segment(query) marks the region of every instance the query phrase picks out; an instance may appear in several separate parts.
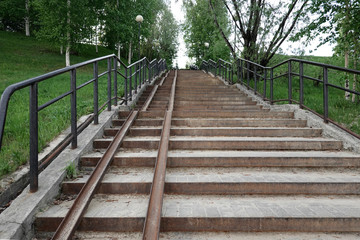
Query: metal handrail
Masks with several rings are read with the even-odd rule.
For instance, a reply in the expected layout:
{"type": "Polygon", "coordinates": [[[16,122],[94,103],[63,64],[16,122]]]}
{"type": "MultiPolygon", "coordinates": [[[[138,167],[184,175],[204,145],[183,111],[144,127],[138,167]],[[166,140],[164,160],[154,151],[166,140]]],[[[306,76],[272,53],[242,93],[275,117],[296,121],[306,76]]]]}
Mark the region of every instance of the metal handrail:
{"type": "MultiPolygon", "coordinates": [[[[6,88],[3,93],[0,100],[0,151],[1,149],[9,103],[12,95],[17,91],[30,86],[30,101],[29,108],[30,116],[29,120],[30,140],[30,191],[33,192],[37,191],[38,185],[38,112],[68,96],[71,96],[71,130],[70,139],[66,140],[67,144],[61,146],[61,151],[71,142],[72,149],[77,147],[77,137],[80,130],[82,131],[85,127],[82,124],[81,130],[77,124],[77,91],[82,88],[92,83],[94,84],[94,108],[92,120],[87,123],[88,126],[92,121],[98,125],[98,116],[103,107],[107,106],[107,110],[111,111],[111,104],[113,99],[115,107],[118,103],[118,99],[123,99],[126,106],[132,99],[133,90],[136,94],[138,88],[147,81],[149,82],[167,68],[166,63],[164,59],[158,60],[154,59],[151,62],[145,57],[127,66],[114,54],[109,55],[90,60],[63,68],[17,83],[11,85],[6,88]],[[38,83],[68,72],[69,72],[71,84],[70,90],[39,106],[38,101],[38,83]],[[81,67],[85,66],[93,64],[93,78],[78,86],[76,84],[76,70],[81,67]],[[98,79],[107,75],[107,100],[103,106],[99,107],[98,98],[98,79]],[[118,87],[117,83],[118,75],[124,79],[124,97],[118,97],[118,87]],[[102,73],[98,74],[98,62],[107,60],[107,70],[102,73]],[[118,62],[125,70],[125,75],[117,70],[118,62]],[[131,86],[134,79],[135,87],[131,86]],[[111,91],[112,86],[114,91],[112,95],[111,91]],[[113,84],[111,82],[113,73],[113,84]]],[[[49,158],[44,161],[48,162],[49,158]]]]}
{"type": "Polygon", "coordinates": [[[263,80],[263,99],[270,101],[270,103],[287,101],[290,103],[298,103],[301,108],[305,108],[315,113],[316,111],[304,105],[304,79],[310,80],[323,84],[323,114],[316,113],[323,118],[325,123],[331,122],[338,127],[346,131],[356,137],[360,139],[360,135],[349,130],[329,118],[328,107],[329,109],[329,87],[337,89],[360,96],[360,92],[355,90],[347,89],[345,87],[329,83],[329,78],[328,74],[329,70],[334,70],[352,74],[360,75],[360,71],[317,62],[293,58],[281,62],[271,67],[265,67],[259,64],[242,58],[239,58],[232,64],[221,59],[216,62],[212,60],[205,61],[200,67],[207,72],[212,72],[216,77],[218,75],[226,81],[232,84],[233,71],[235,67],[237,75],[237,81],[241,84],[252,90],[256,94],[258,94],[258,85],[261,79],[263,80]],[[274,100],[274,80],[282,77],[286,77],[288,82],[288,98],[286,99],[274,100]],[[304,74],[304,64],[320,67],[323,68],[322,79],[315,78],[304,74]],[[292,79],[294,76],[299,78],[299,84],[300,88],[299,101],[292,98],[292,79]],[[287,72],[274,77],[274,70],[287,65],[287,72]],[[297,73],[293,71],[293,63],[298,63],[299,67],[299,72],[297,73]],[[270,81],[270,92],[267,91],[267,81],[270,81]],[[250,78],[254,83],[254,89],[250,85],[250,78]],[[224,72],[231,73],[231,80],[224,72]],[[268,93],[270,93],[270,99],[266,98],[268,93]]]}

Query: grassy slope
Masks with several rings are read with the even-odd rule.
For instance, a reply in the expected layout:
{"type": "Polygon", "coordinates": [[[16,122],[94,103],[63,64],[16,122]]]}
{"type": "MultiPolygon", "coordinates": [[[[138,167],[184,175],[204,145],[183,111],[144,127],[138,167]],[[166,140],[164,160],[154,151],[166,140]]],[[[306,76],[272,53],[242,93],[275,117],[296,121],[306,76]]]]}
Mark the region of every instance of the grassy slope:
{"type": "MultiPolygon", "coordinates": [[[[46,42],[40,41],[32,37],[29,38],[17,33],[4,32],[0,31],[0,50],[1,54],[0,63],[0,92],[1,94],[8,85],[34,77],[65,66],[65,56],[59,54],[59,49],[46,42]]],[[[20,165],[27,162],[29,151],[28,115],[29,97],[28,88],[16,92],[12,97],[10,102],[2,149],[0,153],[0,176],[13,171],[20,165]]],[[[70,98],[67,97],[54,105],[39,112],[39,120],[43,122],[39,124],[40,150],[52,139],[70,124],[70,98]]],[[[61,94],[70,90],[69,74],[64,74],[45,82],[39,83],[39,105],[44,103],[61,94]]],[[[106,55],[113,53],[108,49],[99,47],[99,52],[96,54],[94,46],[83,46],[78,52],[77,56],[71,55],[71,63],[73,64],[106,55]]],[[[83,99],[78,101],[78,116],[92,112],[92,88],[91,84],[78,92],[78,99],[83,99]]],[[[78,69],[77,83],[78,85],[92,78],[92,71],[91,67],[78,69]]],[[[102,78],[99,83],[100,93],[100,105],[105,101],[106,78],[102,78]]],[[[106,63],[99,63],[99,74],[106,69],[106,63]]]]}

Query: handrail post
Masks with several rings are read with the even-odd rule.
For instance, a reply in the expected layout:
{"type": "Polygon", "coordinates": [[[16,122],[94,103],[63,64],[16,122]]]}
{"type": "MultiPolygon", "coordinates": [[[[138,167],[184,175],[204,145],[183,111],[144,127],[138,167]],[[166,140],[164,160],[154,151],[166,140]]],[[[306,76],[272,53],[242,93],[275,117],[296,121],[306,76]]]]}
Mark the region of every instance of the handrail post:
{"type": "Polygon", "coordinates": [[[30,86],[29,114],[30,126],[29,125],[30,133],[30,169],[29,175],[30,179],[30,192],[36,192],[38,189],[38,85],[39,84],[35,83],[30,86]]]}
{"type": "Polygon", "coordinates": [[[107,106],[107,110],[110,111],[111,111],[111,58],[108,58],[107,61],[108,66],[107,71],[108,75],[107,90],[108,101],[107,106]]]}
{"type": "Polygon", "coordinates": [[[124,92],[125,104],[127,107],[128,101],[128,69],[127,67],[123,67],[125,68],[125,72],[124,85],[124,92]]]}
{"type": "Polygon", "coordinates": [[[233,84],[233,74],[234,76],[233,64],[231,64],[231,72],[230,70],[231,76],[231,84],[233,84]]]}
{"type": "Polygon", "coordinates": [[[257,67],[258,66],[254,65],[254,90],[256,96],[257,94],[257,67]]]}
{"type": "Polygon", "coordinates": [[[290,59],[288,62],[288,94],[289,104],[293,103],[292,102],[292,62],[290,59]]]}
{"type": "Polygon", "coordinates": [[[243,62],[240,58],[240,83],[243,84],[243,62]]]}
{"type": "Polygon", "coordinates": [[[264,101],[266,98],[267,83],[267,68],[264,68],[264,82],[263,97],[264,101]]]}
{"type": "Polygon", "coordinates": [[[138,71],[139,83],[139,87],[141,90],[142,82],[142,73],[141,75],[142,69],[142,61],[141,61],[139,62],[138,63],[138,71]]]}
{"type": "Polygon", "coordinates": [[[117,60],[115,56],[113,59],[114,63],[113,61],[114,69],[114,106],[117,106],[118,95],[117,94],[118,87],[117,86],[117,60]]]}
{"type": "Polygon", "coordinates": [[[328,71],[327,67],[323,67],[323,98],[324,116],[324,122],[327,123],[328,123],[328,71]]]}
{"type": "Polygon", "coordinates": [[[303,107],[303,100],[304,98],[303,93],[304,95],[303,88],[303,70],[304,70],[303,66],[303,62],[300,62],[299,65],[299,78],[300,92],[300,96],[299,103],[301,110],[303,107]]]}
{"type": "Polygon", "coordinates": [[[71,125],[72,141],[71,148],[75,149],[76,147],[77,149],[77,101],[76,92],[77,94],[76,87],[76,69],[72,69],[70,73],[71,73],[71,93],[72,91],[71,98],[71,125]]]}
{"type": "Polygon", "coordinates": [[[93,91],[94,96],[93,100],[94,108],[94,124],[98,124],[98,111],[99,113],[98,106],[98,62],[94,62],[93,67],[94,86],[93,91]]]}
{"type": "Polygon", "coordinates": [[[130,73],[129,74],[130,78],[129,85],[129,98],[131,102],[132,100],[132,67],[129,68],[130,73]]]}
{"type": "Polygon", "coordinates": [[[239,67],[239,63],[240,59],[237,59],[236,63],[236,67],[237,73],[236,71],[237,77],[237,83],[238,83],[240,78],[239,67]]]}
{"type": "Polygon", "coordinates": [[[247,60],[246,64],[247,62],[247,70],[246,68],[247,74],[247,89],[249,89],[250,75],[250,70],[249,72],[250,64],[247,60]]]}
{"type": "Polygon", "coordinates": [[[138,71],[138,67],[139,63],[138,62],[135,66],[135,82],[134,89],[136,94],[137,92],[137,87],[138,83],[137,85],[138,71]]]}
{"type": "Polygon", "coordinates": [[[146,59],[144,59],[143,62],[143,84],[145,84],[146,80],[146,59]]]}
{"type": "Polygon", "coordinates": [[[272,106],[273,102],[273,79],[274,81],[273,76],[273,70],[275,69],[271,68],[270,75],[270,102],[272,106]]]}

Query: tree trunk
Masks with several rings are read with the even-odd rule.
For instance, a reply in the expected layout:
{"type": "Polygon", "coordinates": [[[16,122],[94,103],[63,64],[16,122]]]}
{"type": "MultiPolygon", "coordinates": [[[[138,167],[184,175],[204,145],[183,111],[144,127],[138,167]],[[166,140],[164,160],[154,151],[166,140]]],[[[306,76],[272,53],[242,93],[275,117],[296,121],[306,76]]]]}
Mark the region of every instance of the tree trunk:
{"type": "MultiPolygon", "coordinates": [[[[345,52],[345,68],[349,68],[349,53],[347,49],[345,52]]],[[[345,73],[345,89],[349,89],[349,74],[347,73],[345,73]]],[[[345,99],[348,100],[350,99],[350,93],[346,91],[345,94],[345,99]]]]}
{"type": "Polygon", "coordinates": [[[98,38],[97,29],[97,25],[95,28],[95,39],[96,53],[98,53],[98,38]]]}
{"type": "Polygon", "coordinates": [[[67,5],[68,9],[66,10],[68,10],[67,15],[67,22],[68,26],[67,35],[67,42],[65,58],[66,58],[66,66],[70,66],[70,46],[71,48],[70,42],[71,38],[70,37],[70,29],[69,31],[71,21],[70,20],[70,4],[71,4],[70,0],[67,0],[67,5]]]}
{"type": "Polygon", "coordinates": [[[30,36],[30,24],[29,9],[29,0],[26,0],[25,3],[26,14],[25,19],[25,28],[26,36],[30,36]]]}
{"type": "Polygon", "coordinates": [[[61,45],[60,48],[60,54],[63,55],[63,45],[61,45]]]}
{"type": "Polygon", "coordinates": [[[130,41],[129,48],[128,63],[129,64],[131,64],[132,48],[132,44],[130,41]]]}

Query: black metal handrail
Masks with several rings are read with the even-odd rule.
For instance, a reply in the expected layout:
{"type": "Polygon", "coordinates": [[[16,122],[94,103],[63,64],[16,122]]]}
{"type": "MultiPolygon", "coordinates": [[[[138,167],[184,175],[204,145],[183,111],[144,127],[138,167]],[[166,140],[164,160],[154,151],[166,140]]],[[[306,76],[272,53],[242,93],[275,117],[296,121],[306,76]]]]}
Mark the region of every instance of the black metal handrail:
{"type": "MultiPolygon", "coordinates": [[[[77,148],[77,135],[88,125],[93,121],[95,125],[98,124],[98,116],[102,109],[107,105],[107,110],[111,111],[111,101],[116,107],[118,100],[122,100],[126,106],[132,99],[133,92],[137,93],[138,88],[147,81],[149,82],[166,69],[166,63],[164,59],[158,60],[152,60],[151,62],[146,58],[141,59],[127,66],[115,55],[113,54],[83,62],[47,73],[43,75],[10,85],[4,91],[0,100],[0,151],[1,149],[9,102],[14,92],[30,86],[30,99],[29,110],[30,116],[29,120],[30,140],[30,191],[35,192],[38,188],[38,176],[39,170],[44,168],[43,163],[39,168],[38,163],[38,112],[66,97],[70,95],[71,99],[71,135],[64,142],[61,146],[61,152],[71,141],[71,148],[77,148]],[[38,83],[68,72],[70,73],[70,81],[71,85],[70,90],[39,106],[38,103],[38,83]],[[94,102],[92,117],[86,121],[86,125],[77,126],[77,91],[93,82],[93,96],[94,102]],[[93,65],[93,78],[82,84],[77,86],[76,81],[78,68],[86,66],[91,64],[93,65]],[[103,105],[99,107],[98,92],[98,80],[103,76],[107,76],[107,100],[103,105]],[[118,76],[123,77],[124,89],[124,97],[118,97],[118,76]],[[98,72],[98,64],[102,61],[107,61],[107,70],[101,73],[98,72]],[[117,70],[118,64],[125,69],[125,75],[117,70]],[[113,86],[111,79],[113,74],[113,86]],[[111,92],[113,87],[113,95],[111,92]],[[134,81],[134,86],[131,85],[134,81]]],[[[48,162],[47,158],[44,162],[48,162]]]]}
{"type": "Polygon", "coordinates": [[[290,103],[297,103],[302,108],[306,109],[323,118],[325,123],[331,122],[331,123],[360,139],[360,135],[349,130],[329,118],[329,87],[337,89],[360,96],[360,92],[337,85],[329,83],[329,70],[335,70],[350,74],[360,75],[360,71],[306,60],[291,58],[272,67],[265,67],[251,61],[239,58],[232,64],[231,64],[221,59],[219,59],[216,65],[214,60],[203,61],[201,65],[201,69],[212,73],[216,76],[219,71],[219,76],[230,83],[233,83],[233,70],[236,69],[237,81],[251,90],[256,94],[258,94],[258,84],[263,82],[263,91],[262,98],[268,101],[272,104],[278,102],[288,101],[290,103]],[[323,113],[321,114],[310,108],[304,105],[304,81],[305,79],[324,84],[323,85],[323,113]],[[274,100],[274,80],[286,76],[288,84],[288,97],[285,99],[278,99],[274,100]],[[312,77],[304,74],[304,64],[322,68],[322,75],[318,78],[312,77]],[[293,77],[299,77],[299,101],[295,100],[292,95],[293,89],[292,88],[293,77]],[[287,66],[287,71],[279,76],[274,76],[274,70],[287,66]],[[299,71],[298,73],[293,71],[294,63],[298,63],[299,71]],[[224,71],[231,74],[231,78],[226,75],[220,73],[224,71]],[[270,92],[266,89],[269,81],[270,92]],[[253,88],[250,85],[250,81],[254,81],[253,88]],[[269,93],[270,98],[266,98],[269,93]]]}

